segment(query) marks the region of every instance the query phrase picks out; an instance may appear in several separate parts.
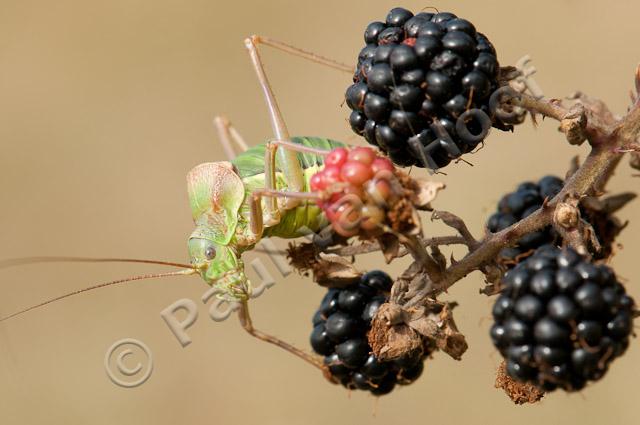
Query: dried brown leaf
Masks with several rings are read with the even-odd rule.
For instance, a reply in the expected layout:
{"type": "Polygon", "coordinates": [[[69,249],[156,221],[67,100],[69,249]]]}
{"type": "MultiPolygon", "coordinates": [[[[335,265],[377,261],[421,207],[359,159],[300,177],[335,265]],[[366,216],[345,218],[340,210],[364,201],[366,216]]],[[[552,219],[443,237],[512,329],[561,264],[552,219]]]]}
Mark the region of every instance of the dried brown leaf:
{"type": "Polygon", "coordinates": [[[433,341],[435,346],[449,355],[459,361],[468,347],[464,335],[460,333],[454,321],[452,311],[454,305],[447,303],[434,306],[437,312],[428,312],[424,309],[413,309],[409,326],[425,337],[433,341]]]}
{"type": "Polygon", "coordinates": [[[584,207],[594,211],[604,211],[605,207],[604,200],[598,197],[590,196],[584,196],[580,201],[581,205],[584,207]]]}
{"type": "Polygon", "coordinates": [[[496,265],[486,265],[482,270],[485,276],[485,287],[480,289],[479,293],[489,296],[495,295],[501,291],[502,287],[501,281],[504,273],[502,269],[496,265]]]}
{"type": "Polygon", "coordinates": [[[287,257],[292,267],[294,267],[300,274],[307,275],[308,271],[313,269],[313,265],[316,263],[319,250],[313,243],[302,243],[298,244],[294,243],[289,243],[287,250],[287,257]]]}
{"type": "Polygon", "coordinates": [[[414,178],[413,180],[414,186],[411,195],[411,201],[416,208],[424,210],[432,210],[430,203],[436,199],[438,192],[447,186],[443,183],[420,178],[414,178]]]}
{"type": "Polygon", "coordinates": [[[423,350],[423,343],[422,339],[418,333],[410,327],[405,324],[408,319],[406,314],[399,306],[389,303],[385,303],[379,309],[372,322],[371,328],[368,334],[368,342],[377,358],[383,361],[388,361],[411,355],[417,351],[423,350]]]}
{"type": "Polygon", "coordinates": [[[397,237],[390,233],[385,233],[377,237],[378,242],[382,253],[384,257],[387,264],[388,264],[395,258],[399,256],[400,247],[400,243],[397,237]]]}
{"type": "Polygon", "coordinates": [[[319,253],[316,261],[312,266],[314,274],[314,279],[319,285],[327,287],[336,287],[340,288],[348,286],[358,281],[362,273],[355,268],[350,260],[335,254],[319,253]]]}
{"type": "Polygon", "coordinates": [[[603,200],[604,205],[603,207],[603,211],[610,214],[614,213],[618,211],[624,207],[628,203],[635,199],[637,196],[637,194],[632,192],[626,192],[621,194],[613,195],[608,197],[603,200]]]}
{"type": "Polygon", "coordinates": [[[497,371],[496,376],[495,388],[502,388],[514,403],[519,405],[527,403],[535,403],[541,400],[545,394],[544,392],[531,384],[522,383],[515,381],[507,375],[505,363],[503,360],[497,371]]]}
{"type": "Polygon", "coordinates": [[[431,282],[424,268],[420,262],[414,261],[410,266],[396,281],[391,292],[391,299],[396,303],[402,305],[416,296],[421,292],[426,291],[430,288],[431,282]]]}
{"type": "Polygon", "coordinates": [[[504,66],[499,68],[499,73],[498,80],[501,85],[507,84],[512,80],[522,75],[522,74],[516,67],[512,66],[504,66]]]}
{"type": "Polygon", "coordinates": [[[421,221],[417,211],[409,200],[405,198],[402,198],[395,203],[387,214],[390,225],[394,232],[400,233],[406,235],[417,235],[421,233],[421,221]]]}
{"type": "Polygon", "coordinates": [[[622,207],[635,198],[635,193],[623,193],[618,195],[614,195],[603,200],[591,197],[586,197],[581,199],[582,212],[584,219],[590,226],[583,225],[583,227],[590,227],[585,235],[596,252],[595,259],[607,259],[614,253],[614,245],[617,237],[625,227],[626,225],[614,215],[614,212],[619,211],[622,207]],[[592,229],[595,233],[595,236],[588,232],[592,229]],[[598,243],[594,243],[596,234],[598,243]]]}

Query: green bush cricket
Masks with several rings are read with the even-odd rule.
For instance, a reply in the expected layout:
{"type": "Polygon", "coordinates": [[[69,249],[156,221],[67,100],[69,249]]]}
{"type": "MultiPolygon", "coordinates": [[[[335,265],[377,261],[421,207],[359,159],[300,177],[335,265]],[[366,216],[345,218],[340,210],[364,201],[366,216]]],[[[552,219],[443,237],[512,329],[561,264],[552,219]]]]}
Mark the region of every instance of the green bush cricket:
{"type": "Polygon", "coordinates": [[[214,121],[223,148],[230,161],[212,162],[197,165],[187,175],[189,202],[196,227],[188,239],[190,264],[160,261],[119,258],[33,257],[0,261],[0,268],[42,262],[124,262],[153,264],[180,267],[179,271],[130,277],[96,285],[57,297],[1,318],[3,321],[59,300],[95,289],[132,281],[170,276],[199,274],[207,284],[218,290],[218,296],[226,301],[239,303],[239,317],[243,328],[253,336],[281,347],[323,370],[322,362],[317,358],[279,339],[256,330],[252,324],[248,309],[248,301],[251,295],[251,285],[244,272],[243,253],[254,248],[261,239],[270,237],[295,238],[319,231],[328,224],[321,210],[314,202],[320,198],[318,194],[310,192],[309,180],[323,165],[325,156],[331,149],[346,145],[333,140],[314,137],[290,137],[264,69],[257,44],[263,44],[351,74],[353,69],[343,64],[265,37],[251,36],[244,41],[267,104],[274,137],[271,141],[249,148],[240,135],[225,117],[217,116],[214,121]],[[236,156],[232,143],[237,144],[243,152],[236,156]]]}

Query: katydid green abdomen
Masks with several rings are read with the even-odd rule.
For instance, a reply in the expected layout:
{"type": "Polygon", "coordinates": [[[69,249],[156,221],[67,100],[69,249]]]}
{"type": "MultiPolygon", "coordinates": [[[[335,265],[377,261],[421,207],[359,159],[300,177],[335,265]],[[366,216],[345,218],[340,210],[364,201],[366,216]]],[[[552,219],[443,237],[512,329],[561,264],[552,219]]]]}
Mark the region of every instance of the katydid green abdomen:
{"type": "MultiPolygon", "coordinates": [[[[314,203],[303,201],[298,207],[282,212],[280,222],[276,225],[264,229],[263,237],[275,236],[285,238],[293,238],[302,236],[310,231],[315,232],[326,226],[327,221],[321,210],[314,203]]],[[[245,200],[254,191],[265,187],[265,144],[252,147],[231,161],[241,178],[245,189],[245,200]]],[[[304,191],[310,191],[309,184],[311,177],[324,166],[324,157],[316,154],[298,152],[297,157],[303,171],[304,181],[304,191]]],[[[345,146],[343,143],[329,139],[312,137],[292,137],[292,142],[313,148],[329,150],[345,146]]],[[[278,169],[276,173],[276,189],[286,190],[288,185],[282,172],[278,169]]],[[[240,217],[249,217],[249,204],[245,201],[240,209],[240,217]]]]}

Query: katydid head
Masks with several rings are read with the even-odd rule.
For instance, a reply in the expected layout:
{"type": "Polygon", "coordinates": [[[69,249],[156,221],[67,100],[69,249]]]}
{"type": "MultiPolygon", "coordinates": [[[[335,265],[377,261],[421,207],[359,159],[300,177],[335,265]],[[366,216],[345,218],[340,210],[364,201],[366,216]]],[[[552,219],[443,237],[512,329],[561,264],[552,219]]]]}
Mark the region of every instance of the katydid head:
{"type": "Polygon", "coordinates": [[[244,271],[244,265],[239,256],[234,237],[238,223],[239,211],[245,196],[245,190],[241,179],[228,162],[199,164],[187,175],[189,199],[196,228],[191,235],[188,244],[191,263],[209,285],[215,285],[222,290],[222,296],[235,300],[248,298],[249,286],[244,271]]]}
{"type": "Polygon", "coordinates": [[[221,295],[233,300],[246,299],[248,295],[248,282],[244,272],[244,264],[231,246],[218,245],[207,239],[196,237],[191,237],[188,242],[189,254],[191,259],[191,263],[198,271],[207,284],[217,286],[223,291],[221,295]]]}
{"type": "Polygon", "coordinates": [[[243,184],[230,163],[208,163],[195,167],[189,174],[189,197],[196,227],[189,240],[191,264],[153,260],[122,258],[54,257],[27,257],[0,261],[0,269],[23,265],[54,262],[85,262],[92,263],[115,262],[150,264],[178,267],[182,270],[171,272],[138,275],[99,284],[64,294],[0,318],[1,322],[60,300],[97,289],[129,282],[166,277],[200,274],[205,281],[220,288],[224,297],[231,300],[246,300],[250,294],[249,284],[244,273],[244,265],[239,257],[234,236],[238,222],[239,209],[245,197],[243,184]]]}

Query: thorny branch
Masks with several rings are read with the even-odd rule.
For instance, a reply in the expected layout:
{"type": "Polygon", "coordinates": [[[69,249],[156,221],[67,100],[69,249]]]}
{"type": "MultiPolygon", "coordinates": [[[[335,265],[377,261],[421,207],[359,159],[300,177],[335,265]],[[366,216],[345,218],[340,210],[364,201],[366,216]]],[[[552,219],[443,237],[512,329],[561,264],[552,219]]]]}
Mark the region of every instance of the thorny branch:
{"type": "MultiPolygon", "coordinates": [[[[623,118],[615,118],[602,102],[592,100],[580,95],[576,106],[568,109],[555,100],[538,100],[525,94],[513,99],[514,104],[561,122],[560,130],[564,132],[569,142],[575,142],[582,134],[592,146],[592,150],[584,162],[567,180],[563,188],[553,199],[547,200],[539,210],[502,231],[486,236],[474,246],[470,246],[470,252],[460,261],[452,265],[443,273],[441,280],[433,282],[429,290],[420,292],[407,304],[420,305],[451,287],[456,282],[475,270],[479,270],[493,261],[501,249],[514,245],[523,236],[553,223],[557,206],[569,198],[580,199],[586,196],[597,196],[603,193],[605,185],[612,175],[623,155],[620,147],[636,143],[640,130],[640,105],[637,101],[623,118]]],[[[635,78],[640,81],[638,73],[635,78]]]]}
{"type": "Polygon", "coordinates": [[[432,215],[432,220],[441,220],[447,225],[457,230],[461,237],[463,238],[464,242],[469,248],[474,249],[478,246],[478,241],[473,237],[471,233],[462,219],[455,215],[449,212],[443,211],[435,211],[432,215]]]}
{"type": "MultiPolygon", "coordinates": [[[[586,197],[596,197],[602,194],[607,183],[624,154],[630,151],[629,146],[637,146],[640,132],[640,96],[635,96],[633,104],[625,116],[617,118],[602,101],[591,98],[581,93],[576,93],[568,98],[576,102],[568,108],[558,99],[538,99],[528,95],[513,92],[504,102],[509,107],[519,106],[533,113],[557,120],[560,124],[559,131],[563,132],[569,143],[578,144],[588,141],[591,146],[591,151],[582,165],[575,167],[567,178],[564,187],[554,198],[546,200],[541,209],[505,229],[476,241],[462,219],[449,212],[435,211],[432,216],[457,231],[458,236],[445,236],[403,241],[406,248],[398,252],[397,257],[412,253],[417,263],[412,266],[413,272],[421,265],[426,275],[427,282],[419,282],[420,279],[399,280],[397,284],[404,287],[395,289],[395,299],[406,307],[423,306],[473,271],[481,271],[491,280],[496,276],[495,258],[502,249],[516,244],[523,236],[552,224],[565,237],[568,244],[584,252],[586,244],[598,248],[598,241],[594,239],[592,227],[578,215],[571,221],[570,217],[562,218],[563,210],[559,207],[570,208],[565,213],[577,210],[577,204],[586,197]],[[470,251],[459,261],[452,261],[447,269],[442,269],[442,255],[438,247],[445,245],[464,245],[470,251]],[[397,296],[398,291],[404,292],[404,297],[397,296]]],[[[352,256],[381,250],[380,242],[374,241],[351,246],[330,249],[325,251],[342,256],[352,256]]],[[[640,87],[640,66],[635,77],[640,87]]]]}
{"type": "MultiPolygon", "coordinates": [[[[599,200],[605,187],[625,153],[630,153],[632,167],[639,169],[640,93],[633,97],[633,104],[624,117],[616,117],[603,102],[578,93],[569,97],[574,103],[569,108],[558,99],[544,100],[513,91],[501,100],[507,111],[515,106],[527,110],[535,118],[536,114],[556,120],[560,123],[559,129],[570,144],[577,145],[587,141],[592,148],[582,165],[574,160],[560,192],[551,199],[545,199],[541,208],[511,226],[496,233],[487,233],[482,239],[476,239],[461,218],[447,211],[434,211],[431,218],[442,222],[456,231],[457,235],[423,238],[419,235],[394,232],[389,244],[385,238],[348,246],[316,248],[323,262],[319,264],[320,273],[316,273],[316,279],[321,278],[325,271],[336,269],[349,281],[358,275],[346,258],[381,250],[388,262],[394,258],[411,254],[414,260],[407,270],[394,282],[390,297],[383,314],[377,314],[368,339],[376,355],[389,357],[398,350],[407,350],[421,343],[434,345],[458,360],[467,347],[464,337],[456,328],[451,311],[452,307],[437,301],[437,296],[446,291],[458,281],[474,271],[481,271],[490,284],[482,292],[489,295],[496,292],[494,285],[500,281],[502,270],[496,260],[501,250],[514,245],[524,236],[547,226],[554,226],[566,244],[587,255],[592,247],[596,252],[601,248],[592,225],[582,218],[579,206],[587,205],[594,211],[616,211],[636,196],[632,192],[599,200]],[[446,259],[440,250],[441,246],[464,245],[469,252],[460,260],[446,259]]],[[[442,186],[427,194],[424,209],[429,209],[428,203],[442,186]]],[[[640,92],[640,66],[636,74],[636,86],[640,92]]],[[[309,269],[305,261],[301,269],[309,269]]]]}
{"type": "MultiPolygon", "coordinates": [[[[379,251],[381,249],[379,241],[371,241],[369,242],[365,242],[360,244],[328,249],[326,252],[343,256],[352,256],[379,251]]],[[[425,238],[421,238],[420,241],[424,247],[433,247],[449,245],[465,244],[465,240],[460,236],[440,236],[442,237],[425,238]]],[[[398,254],[397,257],[403,257],[409,253],[406,249],[402,249],[398,254]]]]}

